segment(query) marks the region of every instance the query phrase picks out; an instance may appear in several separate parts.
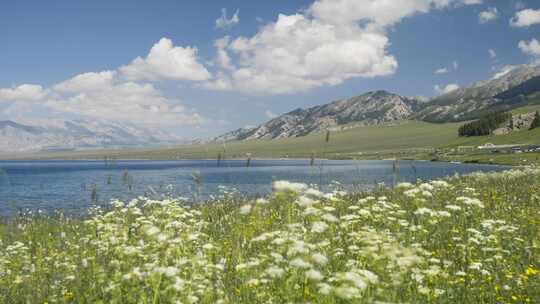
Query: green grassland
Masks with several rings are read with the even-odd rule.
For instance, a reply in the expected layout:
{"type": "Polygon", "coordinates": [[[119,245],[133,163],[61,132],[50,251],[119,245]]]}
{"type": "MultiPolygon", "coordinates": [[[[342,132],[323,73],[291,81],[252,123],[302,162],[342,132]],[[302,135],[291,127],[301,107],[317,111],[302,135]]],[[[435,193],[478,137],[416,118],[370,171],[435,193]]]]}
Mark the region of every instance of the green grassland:
{"type": "Polygon", "coordinates": [[[331,133],[329,142],[326,144],[324,132],[303,137],[273,140],[258,140],[220,144],[210,144],[169,148],[130,150],[114,150],[46,153],[22,155],[22,157],[39,158],[55,158],[72,159],[91,158],[100,159],[104,157],[128,159],[171,159],[216,158],[220,152],[227,158],[245,158],[248,153],[255,158],[310,157],[313,153],[318,157],[324,156],[328,157],[342,154],[374,152],[386,152],[411,149],[421,149],[441,146],[453,141],[457,140],[457,129],[459,125],[454,123],[444,124],[435,124],[413,121],[405,121],[390,125],[362,127],[331,133]]]}
{"type": "MultiPolygon", "coordinates": [[[[506,135],[471,137],[457,137],[457,131],[461,123],[445,123],[439,124],[415,121],[402,121],[397,123],[375,126],[353,128],[341,131],[331,132],[327,143],[325,132],[302,137],[272,140],[255,140],[238,142],[214,143],[163,148],[109,150],[63,152],[50,152],[0,156],[5,159],[157,159],[164,160],[187,159],[214,159],[221,157],[225,159],[268,158],[303,158],[368,159],[405,158],[414,159],[434,159],[452,161],[468,161],[513,164],[521,164],[523,159],[536,160],[539,154],[515,155],[491,155],[488,151],[462,152],[458,154],[450,152],[462,146],[475,147],[489,143],[497,145],[504,144],[540,144],[540,129],[515,132],[506,135]],[[435,150],[447,151],[443,156],[434,157],[435,150]]],[[[526,113],[536,110],[539,106],[527,106],[529,107],[516,109],[514,113],[526,113]]]]}
{"type": "Polygon", "coordinates": [[[509,134],[493,136],[466,137],[459,138],[447,144],[441,147],[451,147],[473,145],[482,145],[488,143],[492,143],[496,145],[509,144],[540,144],[540,128],[535,129],[517,132],[513,132],[509,134]]]}
{"type": "Polygon", "coordinates": [[[540,111],[540,105],[530,105],[518,108],[517,108],[511,111],[512,114],[525,114],[537,111],[540,111]]]}
{"type": "Polygon", "coordinates": [[[0,303],[201,303],[265,303],[540,303],[540,177],[539,169],[522,169],[502,173],[476,174],[414,185],[401,183],[395,189],[379,188],[369,193],[321,192],[302,184],[277,181],[271,196],[253,201],[224,196],[206,205],[191,207],[173,199],[158,201],[141,198],[129,203],[113,202],[110,211],[96,211],[88,218],[52,217],[41,215],[15,217],[0,225],[0,303]]]}

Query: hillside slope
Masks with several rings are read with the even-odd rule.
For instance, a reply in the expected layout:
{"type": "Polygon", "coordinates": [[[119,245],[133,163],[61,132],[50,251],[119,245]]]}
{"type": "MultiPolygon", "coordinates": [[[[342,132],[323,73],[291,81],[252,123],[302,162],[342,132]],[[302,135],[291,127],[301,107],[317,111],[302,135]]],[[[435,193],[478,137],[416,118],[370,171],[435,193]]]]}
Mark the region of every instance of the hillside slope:
{"type": "Polygon", "coordinates": [[[306,109],[297,109],[273,119],[257,127],[248,129],[238,129],[215,138],[214,141],[266,139],[274,139],[303,136],[327,130],[336,131],[361,126],[379,125],[384,123],[406,119],[418,108],[419,100],[404,97],[384,91],[374,91],[352,98],[335,101],[327,104],[306,109]]]}
{"type": "Polygon", "coordinates": [[[502,110],[508,110],[525,105],[530,101],[528,97],[536,93],[540,92],[540,67],[528,65],[516,66],[497,74],[489,80],[478,82],[473,84],[434,98],[427,103],[420,111],[412,116],[412,118],[431,122],[439,122],[462,121],[473,119],[478,117],[487,111],[502,110]]]}

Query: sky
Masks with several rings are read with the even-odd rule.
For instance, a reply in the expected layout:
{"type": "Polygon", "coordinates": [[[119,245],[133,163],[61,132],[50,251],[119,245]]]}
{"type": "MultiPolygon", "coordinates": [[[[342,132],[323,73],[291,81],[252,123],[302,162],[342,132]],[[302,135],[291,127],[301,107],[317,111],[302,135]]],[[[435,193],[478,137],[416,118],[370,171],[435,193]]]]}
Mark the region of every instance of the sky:
{"type": "Polygon", "coordinates": [[[540,2],[535,0],[298,0],[250,1],[246,0],[214,1],[143,0],[45,1],[0,1],[0,120],[11,120],[28,124],[53,124],[61,120],[82,119],[134,124],[147,128],[164,130],[186,139],[212,137],[240,127],[253,126],[300,107],[304,108],[358,95],[375,90],[385,90],[406,96],[435,96],[492,76],[510,66],[540,63],[540,2]]]}

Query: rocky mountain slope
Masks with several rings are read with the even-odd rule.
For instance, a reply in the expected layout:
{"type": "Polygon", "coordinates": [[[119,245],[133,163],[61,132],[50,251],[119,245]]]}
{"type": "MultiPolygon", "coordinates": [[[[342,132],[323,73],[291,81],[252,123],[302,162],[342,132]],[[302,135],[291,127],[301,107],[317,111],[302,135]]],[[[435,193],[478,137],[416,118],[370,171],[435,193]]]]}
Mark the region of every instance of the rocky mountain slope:
{"type": "Polygon", "coordinates": [[[487,111],[502,110],[508,110],[521,105],[527,102],[527,96],[540,91],[540,67],[528,65],[509,68],[486,81],[478,82],[473,84],[434,98],[422,109],[411,117],[416,119],[433,122],[463,121],[476,118],[487,111]]]}
{"type": "Polygon", "coordinates": [[[530,113],[519,114],[513,115],[511,120],[507,121],[501,126],[497,129],[493,131],[493,135],[498,135],[507,134],[516,131],[520,131],[529,130],[533,121],[535,117],[535,112],[528,112],[530,113]]]}
{"type": "Polygon", "coordinates": [[[55,121],[48,124],[40,125],[29,125],[8,120],[6,121],[0,121],[0,152],[27,152],[36,151],[69,150],[89,148],[118,147],[137,146],[157,144],[177,141],[178,139],[168,134],[160,133],[131,125],[94,121],[79,120],[65,121],[55,121]]]}
{"type": "Polygon", "coordinates": [[[379,124],[408,118],[419,106],[420,102],[416,99],[404,97],[384,91],[374,91],[353,98],[335,101],[327,104],[306,109],[300,108],[275,118],[257,127],[238,129],[213,139],[217,141],[263,139],[271,139],[302,136],[307,134],[329,130],[336,130],[354,127],[379,124]]]}
{"type": "Polygon", "coordinates": [[[540,67],[532,65],[523,65],[506,68],[488,80],[475,83],[440,96],[427,100],[420,98],[410,98],[383,91],[370,92],[353,98],[335,101],[327,104],[306,109],[298,109],[275,118],[254,128],[241,128],[214,138],[213,141],[249,140],[254,139],[272,139],[303,136],[309,134],[329,130],[339,130],[348,128],[386,123],[399,120],[410,119],[432,122],[440,122],[463,121],[475,119],[489,111],[500,110],[508,110],[531,103],[531,96],[540,96],[540,67]]]}

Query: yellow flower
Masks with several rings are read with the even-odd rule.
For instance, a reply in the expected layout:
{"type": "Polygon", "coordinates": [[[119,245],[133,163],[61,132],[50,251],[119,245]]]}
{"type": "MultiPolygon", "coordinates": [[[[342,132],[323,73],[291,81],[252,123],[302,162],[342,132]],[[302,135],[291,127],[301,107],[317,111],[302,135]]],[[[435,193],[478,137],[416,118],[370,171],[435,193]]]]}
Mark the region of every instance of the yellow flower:
{"type": "Polygon", "coordinates": [[[69,291],[67,291],[64,293],[64,297],[65,301],[69,301],[73,299],[73,293],[69,291]]]}
{"type": "Polygon", "coordinates": [[[539,271],[532,266],[530,266],[526,269],[525,274],[528,276],[533,276],[537,274],[538,274],[539,271]]]}

